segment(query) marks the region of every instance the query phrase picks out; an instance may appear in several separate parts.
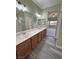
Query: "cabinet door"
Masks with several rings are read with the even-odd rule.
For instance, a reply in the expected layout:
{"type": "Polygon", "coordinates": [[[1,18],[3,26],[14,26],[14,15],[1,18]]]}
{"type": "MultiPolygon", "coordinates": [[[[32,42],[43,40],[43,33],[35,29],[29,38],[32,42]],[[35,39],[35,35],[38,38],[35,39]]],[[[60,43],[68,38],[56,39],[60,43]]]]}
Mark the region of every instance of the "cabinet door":
{"type": "Polygon", "coordinates": [[[45,38],[46,36],[46,29],[42,31],[42,37],[45,38]]]}
{"type": "Polygon", "coordinates": [[[44,31],[44,35],[43,33],[44,37],[46,37],[46,28],[44,31]]]}
{"type": "Polygon", "coordinates": [[[25,41],[18,45],[17,44],[16,50],[17,58],[20,59],[24,59],[24,57],[28,55],[31,51],[31,43],[30,39],[29,39],[25,41]]]}
{"type": "Polygon", "coordinates": [[[38,39],[37,35],[36,35],[32,37],[32,48],[35,48],[36,47],[38,43],[38,39]]]}
{"type": "Polygon", "coordinates": [[[42,39],[44,39],[44,29],[42,32],[42,39]]]}
{"type": "Polygon", "coordinates": [[[39,37],[39,33],[37,33],[37,43],[39,43],[40,38],[39,37]]]}
{"type": "Polygon", "coordinates": [[[39,39],[39,43],[42,39],[42,32],[40,32],[38,37],[39,37],[38,41],[39,39]]]}

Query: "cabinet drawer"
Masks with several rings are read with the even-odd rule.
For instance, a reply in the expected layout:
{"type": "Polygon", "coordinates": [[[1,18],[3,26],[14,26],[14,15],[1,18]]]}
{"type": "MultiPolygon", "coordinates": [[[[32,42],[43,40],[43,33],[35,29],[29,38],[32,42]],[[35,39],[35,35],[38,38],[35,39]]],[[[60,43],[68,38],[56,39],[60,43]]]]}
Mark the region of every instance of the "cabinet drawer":
{"type": "Polygon", "coordinates": [[[31,43],[30,39],[29,39],[25,41],[18,45],[17,45],[16,49],[17,57],[18,59],[22,59],[23,58],[31,52],[31,43]]]}

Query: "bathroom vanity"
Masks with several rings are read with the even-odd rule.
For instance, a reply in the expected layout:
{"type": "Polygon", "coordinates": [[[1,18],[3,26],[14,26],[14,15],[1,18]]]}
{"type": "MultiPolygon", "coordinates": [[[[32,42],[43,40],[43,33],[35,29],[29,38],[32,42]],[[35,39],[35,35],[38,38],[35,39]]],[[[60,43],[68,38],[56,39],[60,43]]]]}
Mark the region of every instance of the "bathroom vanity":
{"type": "Polygon", "coordinates": [[[23,59],[28,55],[31,53],[32,49],[33,49],[38,46],[38,44],[42,41],[40,40],[44,40],[43,39],[46,35],[46,27],[41,27],[43,28],[36,28],[25,31],[23,35],[23,33],[20,33],[20,35],[16,36],[16,59],[23,59]]]}

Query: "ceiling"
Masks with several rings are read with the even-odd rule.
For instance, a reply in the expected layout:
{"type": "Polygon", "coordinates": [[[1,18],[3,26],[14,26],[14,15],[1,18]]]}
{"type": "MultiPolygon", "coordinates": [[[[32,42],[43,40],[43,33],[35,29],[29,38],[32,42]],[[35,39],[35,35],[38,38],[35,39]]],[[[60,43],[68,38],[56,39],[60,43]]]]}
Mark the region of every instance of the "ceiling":
{"type": "Polygon", "coordinates": [[[43,9],[56,5],[61,3],[63,1],[61,0],[31,0],[36,4],[42,9],[43,9]]]}

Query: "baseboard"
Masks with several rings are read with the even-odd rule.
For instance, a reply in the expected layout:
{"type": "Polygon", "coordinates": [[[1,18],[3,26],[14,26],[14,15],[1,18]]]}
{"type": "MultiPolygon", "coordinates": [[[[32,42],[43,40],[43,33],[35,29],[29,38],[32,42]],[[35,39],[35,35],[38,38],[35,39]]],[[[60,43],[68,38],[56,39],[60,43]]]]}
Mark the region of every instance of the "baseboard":
{"type": "Polygon", "coordinates": [[[62,49],[62,47],[58,45],[56,45],[57,48],[62,49]]]}

